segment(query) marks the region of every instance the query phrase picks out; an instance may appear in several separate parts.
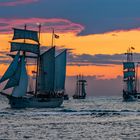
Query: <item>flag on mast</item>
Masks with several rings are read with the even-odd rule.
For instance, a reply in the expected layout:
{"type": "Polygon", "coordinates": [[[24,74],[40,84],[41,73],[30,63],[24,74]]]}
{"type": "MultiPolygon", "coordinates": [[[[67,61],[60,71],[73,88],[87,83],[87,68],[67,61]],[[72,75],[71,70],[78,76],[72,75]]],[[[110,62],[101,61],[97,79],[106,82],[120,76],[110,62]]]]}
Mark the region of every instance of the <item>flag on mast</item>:
{"type": "Polygon", "coordinates": [[[53,27],[52,30],[52,46],[54,46],[54,39],[58,39],[59,37],[59,35],[55,34],[53,27]]]}
{"type": "Polygon", "coordinates": [[[59,35],[55,34],[54,35],[54,36],[57,40],[59,37],[59,35]]]}
{"type": "Polygon", "coordinates": [[[134,46],[133,48],[132,46],[131,49],[135,50],[134,46]]]}

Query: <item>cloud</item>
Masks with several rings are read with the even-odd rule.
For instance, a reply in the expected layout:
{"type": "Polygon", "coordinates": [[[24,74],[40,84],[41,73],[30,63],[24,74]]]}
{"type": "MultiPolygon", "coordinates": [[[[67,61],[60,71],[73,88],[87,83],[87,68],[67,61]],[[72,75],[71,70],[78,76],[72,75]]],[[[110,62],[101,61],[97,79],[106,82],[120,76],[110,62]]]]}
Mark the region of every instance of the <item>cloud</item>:
{"type": "Polygon", "coordinates": [[[12,30],[10,29],[14,27],[19,28],[23,28],[26,23],[27,27],[28,28],[33,29],[37,29],[37,23],[40,23],[42,26],[42,32],[47,32],[45,31],[49,32],[53,30],[51,29],[54,28],[56,32],[60,32],[63,33],[68,32],[72,32],[76,34],[80,33],[83,29],[84,31],[84,26],[81,25],[68,20],[67,19],[55,18],[48,19],[44,18],[35,18],[19,19],[2,18],[0,18],[0,32],[7,33],[11,32],[12,30]]]}
{"type": "Polygon", "coordinates": [[[17,17],[22,19],[23,18],[29,18],[33,17],[37,18],[39,17],[45,19],[67,19],[73,23],[77,23],[83,26],[84,26],[84,30],[79,29],[78,34],[78,35],[82,35],[97,34],[115,31],[126,30],[139,29],[140,27],[140,23],[139,16],[140,10],[139,6],[140,4],[140,0],[118,0],[114,1],[108,0],[68,0],[38,0],[38,3],[34,5],[27,5],[22,7],[18,6],[14,7],[10,6],[5,8],[1,6],[9,3],[9,5],[22,4],[24,4],[32,2],[36,2],[36,0],[15,0],[11,2],[5,2],[2,0],[3,2],[0,2],[1,7],[0,10],[0,17],[14,18],[17,17]]]}
{"type": "MultiPolygon", "coordinates": [[[[122,65],[122,63],[125,59],[126,61],[126,56],[123,54],[111,54],[113,55],[105,54],[97,54],[93,55],[89,54],[82,54],[78,55],[71,52],[71,49],[68,49],[67,52],[67,65],[74,66],[88,66],[92,65],[97,66],[105,66],[112,67],[114,65],[122,65]]],[[[9,61],[6,60],[10,57],[9,56],[5,55],[9,53],[8,51],[0,51],[0,62],[3,63],[7,64],[7,63],[11,62],[11,60],[9,61]]],[[[134,53],[133,57],[134,61],[135,62],[139,62],[140,54],[140,53],[134,53]]],[[[63,46],[57,46],[56,54],[58,54],[64,50],[66,48],[63,46]]],[[[41,53],[42,53],[50,48],[46,46],[41,46],[41,53]]],[[[30,60],[29,61],[30,65],[34,65],[34,61],[30,60]]],[[[32,55],[31,53],[30,55],[32,55]]]]}
{"type": "Polygon", "coordinates": [[[0,6],[14,6],[23,4],[27,4],[35,2],[38,2],[40,0],[12,0],[14,1],[6,2],[0,2],[0,6]]]}
{"type": "MultiPolygon", "coordinates": [[[[115,54],[111,55],[105,54],[95,54],[97,55],[83,54],[79,55],[73,54],[70,52],[68,54],[68,65],[76,65],[83,66],[92,65],[105,66],[118,65],[122,65],[123,60],[127,60],[126,59],[124,54],[115,54]]],[[[137,63],[138,62],[140,57],[140,53],[135,53],[134,55],[134,59],[137,63]]]]}
{"type": "Polygon", "coordinates": [[[2,51],[1,49],[0,54],[0,56],[5,55],[9,52],[5,51],[2,51]]]}
{"type": "Polygon", "coordinates": [[[7,56],[8,52],[9,51],[0,51],[0,64],[7,64],[11,63],[11,58],[10,60],[8,54],[7,56]]]}

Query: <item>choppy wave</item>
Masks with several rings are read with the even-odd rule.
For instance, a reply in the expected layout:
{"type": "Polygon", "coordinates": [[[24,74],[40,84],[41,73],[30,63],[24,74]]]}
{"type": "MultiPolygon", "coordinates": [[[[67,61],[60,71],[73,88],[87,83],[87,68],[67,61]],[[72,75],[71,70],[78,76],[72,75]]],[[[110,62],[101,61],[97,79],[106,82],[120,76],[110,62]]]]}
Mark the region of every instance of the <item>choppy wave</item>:
{"type": "Polygon", "coordinates": [[[12,110],[8,111],[0,111],[0,117],[5,116],[11,115],[12,117],[13,115],[20,116],[53,116],[58,115],[56,116],[60,115],[58,116],[64,115],[62,116],[66,115],[77,116],[90,115],[94,117],[104,117],[109,116],[107,117],[116,116],[121,116],[136,115],[140,115],[140,110],[134,110],[136,111],[132,110],[77,110],[79,111],[75,110],[67,109],[61,109],[63,110],[51,111],[41,111],[37,110],[29,111],[28,110],[16,111],[12,110]]]}
{"type": "Polygon", "coordinates": [[[140,124],[139,126],[140,118],[140,103],[135,102],[129,103],[122,102],[121,98],[109,98],[103,97],[105,98],[94,98],[83,100],[73,100],[65,101],[61,108],[49,109],[38,109],[32,108],[28,109],[10,109],[7,104],[7,101],[5,101],[0,98],[0,139],[14,139],[12,140],[19,139],[42,139],[47,140],[45,139],[53,140],[57,139],[58,140],[77,139],[86,140],[93,139],[97,140],[128,139],[140,139],[140,124]]]}

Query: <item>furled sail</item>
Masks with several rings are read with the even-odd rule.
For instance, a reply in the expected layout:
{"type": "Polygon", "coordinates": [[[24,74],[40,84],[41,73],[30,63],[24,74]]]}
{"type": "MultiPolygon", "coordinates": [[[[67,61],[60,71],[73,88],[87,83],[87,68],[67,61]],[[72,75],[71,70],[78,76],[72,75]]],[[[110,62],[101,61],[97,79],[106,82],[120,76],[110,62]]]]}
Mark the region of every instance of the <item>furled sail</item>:
{"type": "Polygon", "coordinates": [[[21,61],[21,68],[20,77],[19,84],[18,85],[14,87],[12,94],[14,97],[21,97],[25,95],[27,91],[28,83],[28,77],[25,64],[25,60],[24,56],[22,56],[21,61]]]}
{"type": "Polygon", "coordinates": [[[124,70],[129,68],[133,68],[134,70],[135,67],[134,62],[123,62],[123,68],[124,70]]]}
{"type": "Polygon", "coordinates": [[[33,40],[37,42],[39,42],[38,33],[37,31],[28,30],[22,29],[15,29],[14,27],[14,33],[13,40],[18,39],[28,39],[33,40]]]}
{"type": "Polygon", "coordinates": [[[50,91],[54,91],[54,81],[55,65],[55,47],[53,47],[51,48],[40,56],[39,72],[38,83],[38,90],[41,91],[49,92],[50,91]]]}
{"type": "Polygon", "coordinates": [[[133,77],[135,77],[135,72],[133,71],[124,71],[124,78],[133,77]]]}
{"type": "Polygon", "coordinates": [[[11,43],[11,52],[16,51],[22,51],[29,52],[37,54],[39,54],[39,45],[37,44],[24,43],[12,42],[11,43]]]}
{"type": "Polygon", "coordinates": [[[17,86],[19,84],[21,72],[21,61],[19,61],[18,66],[15,73],[10,77],[8,81],[3,90],[5,90],[9,88],[17,86]]]}
{"type": "Polygon", "coordinates": [[[14,75],[15,72],[17,68],[19,59],[19,54],[20,54],[18,51],[12,62],[3,76],[0,81],[0,83],[8,79],[13,75],[14,75]]]}
{"type": "Polygon", "coordinates": [[[55,91],[64,90],[65,83],[66,69],[66,50],[63,51],[63,52],[56,56],[55,61],[55,91]]]}

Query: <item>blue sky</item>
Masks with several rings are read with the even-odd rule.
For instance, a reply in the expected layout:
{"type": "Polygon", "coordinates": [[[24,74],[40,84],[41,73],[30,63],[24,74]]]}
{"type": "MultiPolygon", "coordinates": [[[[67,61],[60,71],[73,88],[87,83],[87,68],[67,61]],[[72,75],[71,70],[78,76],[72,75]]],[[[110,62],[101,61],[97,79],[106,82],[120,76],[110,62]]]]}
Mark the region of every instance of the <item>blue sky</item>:
{"type": "Polygon", "coordinates": [[[53,18],[60,18],[69,20],[75,23],[78,23],[84,26],[86,28],[79,34],[81,35],[97,33],[109,32],[113,30],[125,30],[134,28],[138,28],[140,24],[140,20],[139,16],[140,10],[139,5],[140,7],[140,0],[21,0],[22,2],[25,1],[25,3],[17,3],[17,5],[16,5],[17,0],[13,0],[13,2],[15,2],[14,6],[9,6],[8,4],[9,0],[2,0],[1,3],[6,3],[7,1],[7,6],[0,6],[0,17],[3,18],[29,18],[33,17],[34,18],[44,18],[48,19],[53,18]]]}

